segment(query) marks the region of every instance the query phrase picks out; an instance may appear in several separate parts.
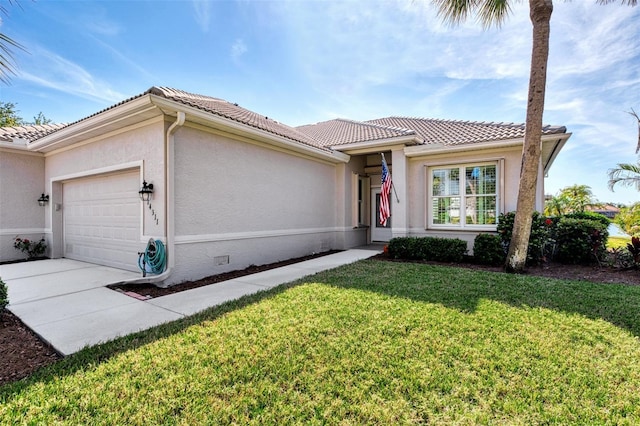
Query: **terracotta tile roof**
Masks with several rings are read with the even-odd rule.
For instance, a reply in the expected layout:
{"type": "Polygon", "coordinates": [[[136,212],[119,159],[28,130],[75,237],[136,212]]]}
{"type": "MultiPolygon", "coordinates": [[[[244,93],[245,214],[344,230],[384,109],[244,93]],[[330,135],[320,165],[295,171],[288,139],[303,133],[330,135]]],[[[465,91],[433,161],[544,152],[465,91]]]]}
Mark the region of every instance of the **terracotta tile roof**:
{"type": "Polygon", "coordinates": [[[311,136],[289,126],[241,107],[236,104],[220,99],[186,92],[179,90],[163,87],[153,87],[146,92],[147,93],[162,97],[226,118],[291,140],[297,142],[315,147],[324,149],[323,145],[311,136]]]}
{"type": "MultiPolygon", "coordinates": [[[[294,128],[278,122],[274,120],[243,108],[233,103],[217,98],[185,92],[180,90],[164,87],[153,86],[143,93],[129,98],[75,122],[59,127],[60,128],[71,126],[77,123],[81,122],[134,100],[150,94],[161,97],[217,115],[291,140],[300,143],[324,150],[331,151],[310,136],[300,132],[294,128]]],[[[30,141],[46,135],[42,134],[30,141]]]]}
{"type": "Polygon", "coordinates": [[[66,126],[66,124],[47,124],[43,125],[29,125],[9,127],[0,127],[0,142],[13,142],[13,138],[19,138],[30,142],[47,135],[57,130],[66,126]]]}
{"type": "Polygon", "coordinates": [[[368,122],[363,122],[341,119],[336,119],[309,125],[300,126],[295,129],[309,135],[320,142],[324,146],[333,146],[361,142],[372,141],[390,138],[416,135],[415,131],[404,128],[400,128],[368,122]]]}
{"type": "MultiPolygon", "coordinates": [[[[513,139],[524,137],[525,124],[503,123],[460,121],[433,119],[398,117],[388,117],[365,122],[374,124],[415,130],[419,136],[427,144],[434,144],[455,145],[513,139]]],[[[557,134],[566,133],[566,128],[562,126],[547,126],[542,129],[542,134],[557,134]]]]}
{"type": "MultiPolygon", "coordinates": [[[[188,106],[306,145],[330,151],[329,147],[333,146],[401,137],[415,136],[428,144],[457,145],[520,138],[524,136],[524,124],[475,122],[401,117],[388,117],[363,122],[341,119],[337,119],[294,128],[241,107],[236,104],[217,98],[195,94],[171,88],[154,86],[141,94],[134,96],[73,123],[66,124],[35,126],[23,126],[0,129],[0,141],[10,141],[17,136],[32,142],[63,128],[71,126],[136,99],[149,95],[155,95],[188,106]]],[[[561,126],[544,126],[542,134],[558,134],[566,132],[566,128],[561,126]]]]}

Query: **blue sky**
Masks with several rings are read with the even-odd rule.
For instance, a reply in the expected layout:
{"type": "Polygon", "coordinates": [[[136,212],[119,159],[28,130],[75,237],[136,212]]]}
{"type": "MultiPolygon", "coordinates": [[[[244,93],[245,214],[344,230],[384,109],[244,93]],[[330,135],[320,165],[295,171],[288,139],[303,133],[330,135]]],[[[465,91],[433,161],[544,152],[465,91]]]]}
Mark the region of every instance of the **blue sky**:
{"type": "MultiPolygon", "coordinates": [[[[4,15],[0,30],[25,46],[29,53],[15,52],[19,70],[9,86],[0,85],[0,100],[17,104],[20,115],[29,121],[41,111],[54,122],[73,122],[154,86],[167,86],[221,98],[293,126],[337,118],[364,120],[392,115],[497,122],[524,122],[531,46],[531,32],[527,2],[515,3],[510,19],[499,29],[485,30],[473,20],[455,28],[441,23],[429,1],[408,0],[386,1],[91,1],[21,0],[18,6],[8,6],[9,16],[4,15]]],[[[546,193],[555,194],[560,188],[574,184],[589,184],[598,200],[627,203],[640,200],[638,191],[618,187],[614,193],[607,189],[607,170],[621,162],[636,162],[637,125],[627,111],[640,109],[640,7],[595,4],[595,0],[554,1],[545,123],[566,126],[573,134],[546,178],[546,193]]]]}

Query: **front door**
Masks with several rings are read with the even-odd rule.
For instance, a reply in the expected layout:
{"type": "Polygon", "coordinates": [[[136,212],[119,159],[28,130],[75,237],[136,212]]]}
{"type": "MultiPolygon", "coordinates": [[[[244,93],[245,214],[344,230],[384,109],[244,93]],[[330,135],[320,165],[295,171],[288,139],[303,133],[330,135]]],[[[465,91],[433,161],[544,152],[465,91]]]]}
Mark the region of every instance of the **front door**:
{"type": "Polygon", "coordinates": [[[388,242],[392,237],[391,225],[392,217],[388,218],[385,226],[381,225],[379,216],[380,206],[380,198],[381,188],[373,188],[371,192],[371,199],[376,201],[371,204],[372,208],[371,215],[371,238],[372,242],[388,242]]]}

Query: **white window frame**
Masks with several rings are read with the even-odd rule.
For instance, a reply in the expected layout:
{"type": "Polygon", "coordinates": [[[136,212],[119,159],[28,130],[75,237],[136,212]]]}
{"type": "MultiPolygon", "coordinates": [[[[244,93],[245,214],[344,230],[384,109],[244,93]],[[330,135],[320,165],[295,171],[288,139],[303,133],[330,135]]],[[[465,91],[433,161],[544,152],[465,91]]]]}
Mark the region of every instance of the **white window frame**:
{"type": "Polygon", "coordinates": [[[471,162],[431,164],[426,166],[427,185],[426,210],[427,212],[426,229],[431,229],[477,231],[495,231],[497,228],[497,222],[499,214],[503,212],[502,199],[504,185],[503,178],[503,159],[497,160],[477,161],[471,162]],[[460,189],[458,197],[460,198],[460,212],[466,212],[466,176],[465,169],[478,166],[496,166],[496,200],[495,204],[496,208],[496,223],[487,225],[469,224],[466,223],[466,215],[461,214],[461,219],[459,224],[434,224],[434,216],[435,207],[433,204],[433,170],[438,169],[453,169],[458,168],[460,175],[460,189]]]}

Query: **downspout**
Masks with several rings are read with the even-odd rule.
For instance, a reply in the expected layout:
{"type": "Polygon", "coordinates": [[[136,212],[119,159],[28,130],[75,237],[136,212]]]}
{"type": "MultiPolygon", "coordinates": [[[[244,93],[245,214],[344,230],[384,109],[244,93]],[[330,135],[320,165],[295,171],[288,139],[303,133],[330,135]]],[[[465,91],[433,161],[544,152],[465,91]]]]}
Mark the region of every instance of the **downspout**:
{"type": "Polygon", "coordinates": [[[158,275],[124,280],[113,284],[138,284],[157,283],[165,281],[172,274],[172,270],[175,266],[175,216],[174,193],[174,161],[175,157],[174,142],[174,134],[177,128],[184,124],[186,117],[185,113],[178,110],[176,119],[166,131],[165,144],[165,228],[167,255],[167,265],[165,271],[158,275]]]}

